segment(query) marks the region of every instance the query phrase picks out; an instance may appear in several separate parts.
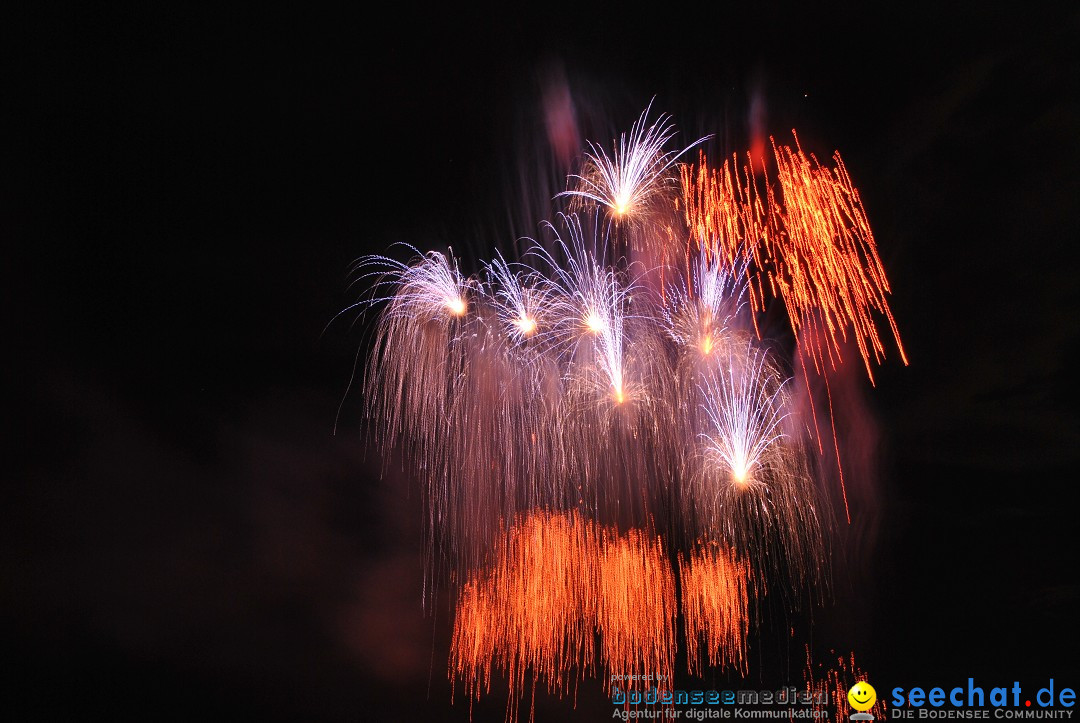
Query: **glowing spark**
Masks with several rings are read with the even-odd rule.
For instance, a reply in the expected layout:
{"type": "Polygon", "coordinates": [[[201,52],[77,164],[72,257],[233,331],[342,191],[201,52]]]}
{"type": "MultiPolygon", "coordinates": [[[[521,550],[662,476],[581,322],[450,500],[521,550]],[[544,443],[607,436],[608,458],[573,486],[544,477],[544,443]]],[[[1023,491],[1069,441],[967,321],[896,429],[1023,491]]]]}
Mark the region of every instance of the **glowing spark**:
{"type": "Polygon", "coordinates": [[[666,302],[662,312],[667,334],[678,344],[680,355],[692,348],[707,356],[721,343],[731,336],[739,314],[744,307],[746,294],[745,265],[729,266],[716,257],[710,259],[701,254],[693,267],[689,282],[683,281],[684,286],[671,285],[666,292],[666,302]]]}
{"type": "MultiPolygon", "coordinates": [[[[551,254],[541,249],[533,250],[550,265],[553,273],[550,285],[556,315],[566,320],[562,325],[568,329],[583,326],[589,335],[590,351],[595,360],[592,366],[607,381],[598,388],[613,388],[621,393],[625,385],[626,326],[631,296],[638,288],[634,281],[626,279],[626,275],[603,264],[603,257],[587,249],[582,221],[577,216],[563,216],[569,236],[569,243],[557,236],[560,252],[565,261],[560,265],[551,254]]],[[[564,336],[562,354],[580,363],[581,341],[572,331],[564,336]]]]}
{"type": "Polygon", "coordinates": [[[550,284],[534,270],[521,263],[508,264],[499,253],[495,260],[484,267],[488,278],[487,295],[498,318],[505,324],[508,334],[516,341],[521,341],[537,333],[541,322],[548,325],[549,288],[550,284]]]}
{"type": "Polygon", "coordinates": [[[446,299],[445,304],[452,314],[456,316],[460,316],[464,314],[466,310],[466,304],[463,298],[459,297],[446,299]]]}
{"type": "Polygon", "coordinates": [[[607,327],[606,321],[600,316],[594,312],[590,312],[585,319],[585,324],[589,331],[596,333],[604,331],[607,327]]]}
{"type": "Polygon", "coordinates": [[[535,320],[529,317],[522,317],[514,322],[520,332],[523,336],[527,336],[533,333],[536,329],[536,324],[535,320]]]}

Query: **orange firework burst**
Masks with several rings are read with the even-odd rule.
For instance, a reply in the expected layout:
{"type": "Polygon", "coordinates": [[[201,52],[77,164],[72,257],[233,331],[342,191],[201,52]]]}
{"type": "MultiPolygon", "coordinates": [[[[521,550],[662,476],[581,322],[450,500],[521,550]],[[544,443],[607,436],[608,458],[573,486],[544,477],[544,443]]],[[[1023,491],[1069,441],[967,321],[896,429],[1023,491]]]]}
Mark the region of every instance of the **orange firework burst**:
{"type": "MultiPolygon", "coordinates": [[[[691,233],[691,243],[696,242],[698,248],[709,261],[717,257],[729,267],[757,252],[757,243],[765,234],[767,201],[759,196],[748,164],[739,169],[737,155],[717,169],[710,169],[702,151],[697,166],[683,165],[680,169],[685,217],[691,233]]],[[[694,252],[692,248],[687,250],[688,256],[694,252]]]]}
{"type": "Polygon", "coordinates": [[[714,546],[693,552],[688,562],[679,554],[680,577],[682,586],[682,607],[686,628],[688,669],[691,674],[702,674],[705,668],[704,660],[707,654],[708,666],[732,666],[745,673],[745,644],[748,625],[747,607],[748,603],[747,580],[749,569],[746,561],[737,561],[734,552],[714,546]],[[703,640],[705,651],[699,649],[703,640]]]}
{"type": "Polygon", "coordinates": [[[708,168],[702,155],[696,168],[683,167],[681,174],[685,217],[691,232],[690,243],[707,256],[716,255],[728,263],[751,258],[756,268],[750,290],[753,308],[762,310],[766,288],[785,302],[795,335],[806,340],[806,352],[820,373],[828,360],[830,367],[838,363],[841,343],[852,335],[873,383],[871,360],[880,364],[886,351],[875,321],[875,313],[885,316],[904,363],[908,362],[886,297],[890,289],[862,203],[839,153],[834,153],[835,169],[822,166],[815,156],[804,153],[795,135],[796,147],[773,145],[779,190],[766,183],[764,194],[759,190],[748,164],[739,171],[735,157],[716,171],[708,168]]]}
{"type": "Polygon", "coordinates": [[[649,687],[653,685],[661,692],[670,685],[674,665],[675,595],[674,575],[658,538],[651,538],[638,530],[631,530],[627,536],[620,536],[611,528],[603,533],[604,543],[601,553],[598,581],[600,592],[597,624],[601,635],[601,649],[603,660],[611,674],[608,679],[626,680],[625,688],[649,687]]]}
{"type": "Polygon", "coordinates": [[[837,166],[832,169],[821,166],[815,157],[804,154],[796,136],[796,149],[773,145],[784,204],[778,215],[782,220],[785,233],[766,238],[768,253],[776,258],[777,269],[773,276],[787,307],[796,336],[802,327],[807,326],[810,356],[819,372],[826,356],[834,367],[838,358],[840,342],[847,339],[847,329],[851,328],[869,377],[873,381],[870,359],[880,363],[886,353],[873,317],[874,311],[886,317],[903,361],[907,361],[886,296],[890,289],[860,197],[838,152],[832,156],[837,166]]]}
{"type": "Polygon", "coordinates": [[[454,621],[449,668],[450,680],[463,679],[466,695],[473,700],[490,691],[492,668],[497,667],[509,680],[508,719],[517,710],[531,670],[533,688],[542,679],[549,692],[562,696],[570,691],[571,683],[595,672],[596,632],[601,635],[600,656],[609,677],[627,688],[670,685],[673,670],[675,598],[674,575],[659,540],[636,530],[624,535],[570,513],[535,512],[519,518],[497,547],[490,570],[472,577],[462,587],[454,621]]]}
{"type": "Polygon", "coordinates": [[[491,572],[475,576],[466,582],[460,595],[454,625],[450,658],[451,678],[463,677],[466,694],[473,700],[489,690],[493,661],[508,676],[511,690],[508,712],[515,709],[524,688],[526,671],[531,669],[535,681],[543,677],[550,692],[565,694],[571,679],[582,677],[593,666],[596,611],[595,579],[600,543],[596,526],[573,515],[540,513],[519,518],[497,545],[491,572]]]}

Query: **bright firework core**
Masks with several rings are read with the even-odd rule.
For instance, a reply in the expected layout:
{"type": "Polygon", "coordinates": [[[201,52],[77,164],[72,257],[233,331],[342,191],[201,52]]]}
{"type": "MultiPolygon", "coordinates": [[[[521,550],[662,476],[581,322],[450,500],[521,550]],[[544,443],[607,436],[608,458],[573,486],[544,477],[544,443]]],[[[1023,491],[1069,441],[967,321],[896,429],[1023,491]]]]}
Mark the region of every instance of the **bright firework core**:
{"type": "Polygon", "coordinates": [[[446,300],[446,306],[451,313],[456,316],[461,316],[465,314],[467,308],[464,299],[459,296],[451,298],[446,300]]]}
{"type": "Polygon", "coordinates": [[[770,344],[758,321],[774,299],[786,312],[804,374],[826,375],[843,360],[840,340],[853,338],[868,374],[885,352],[877,321],[883,317],[904,359],[886,296],[890,289],[857,191],[837,153],[833,169],[774,141],[777,182],[761,177],[736,156],[717,167],[678,162],[688,149],[665,150],[675,131],[666,115],[649,124],[648,110],[610,148],[591,143],[566,191],[555,194],[555,221],[540,223],[543,234],[510,263],[499,254],[475,276],[463,276],[452,254],[417,252],[407,264],[380,255],[362,259],[356,269],[377,279],[369,304],[382,303],[364,387],[385,458],[400,451],[424,486],[427,590],[450,588],[455,612],[450,677],[463,680],[470,701],[489,690],[493,668],[510,678],[510,716],[526,687],[542,679],[561,696],[600,667],[622,676],[656,674],[671,683],[679,610],[684,618],[689,673],[726,665],[746,674],[745,631],[765,590],[791,609],[822,589],[828,571],[827,534],[841,481],[822,479],[824,449],[809,383],[794,389],[789,355],[770,344]]]}
{"type": "Polygon", "coordinates": [[[516,320],[515,324],[521,334],[526,336],[532,334],[536,329],[536,323],[534,319],[527,317],[523,317],[516,320]]]}

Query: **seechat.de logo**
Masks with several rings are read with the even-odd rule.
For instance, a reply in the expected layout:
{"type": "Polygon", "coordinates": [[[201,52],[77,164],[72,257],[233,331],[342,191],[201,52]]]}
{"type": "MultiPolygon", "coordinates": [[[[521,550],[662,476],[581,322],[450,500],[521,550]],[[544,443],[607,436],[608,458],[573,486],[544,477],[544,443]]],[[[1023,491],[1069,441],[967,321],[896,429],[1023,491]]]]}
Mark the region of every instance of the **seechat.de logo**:
{"type": "Polygon", "coordinates": [[[1070,719],[1075,705],[1075,690],[1062,686],[1051,678],[1048,684],[1040,688],[1032,696],[1030,689],[1026,694],[1017,680],[1007,687],[1003,686],[987,688],[977,685],[973,678],[968,678],[966,685],[904,688],[896,687],[891,690],[890,707],[890,718],[917,719],[1070,719]]]}

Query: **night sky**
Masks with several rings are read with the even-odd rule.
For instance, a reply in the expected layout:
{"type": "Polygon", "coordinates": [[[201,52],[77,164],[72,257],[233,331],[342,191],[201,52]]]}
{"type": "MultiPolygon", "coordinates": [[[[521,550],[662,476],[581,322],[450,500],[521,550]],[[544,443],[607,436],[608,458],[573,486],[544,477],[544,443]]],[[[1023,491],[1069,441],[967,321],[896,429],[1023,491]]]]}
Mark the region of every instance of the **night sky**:
{"type": "MultiPolygon", "coordinates": [[[[545,79],[561,71],[575,97],[586,137],[606,142],[649,103],[674,115],[682,143],[715,132],[709,152],[724,155],[749,146],[751,103],[764,100],[764,131],[785,143],[795,127],[805,148],[824,159],[839,149],[862,195],[894,291],[891,302],[911,363],[905,368],[891,348],[872,390],[864,377],[853,382],[875,475],[844,530],[833,605],[817,613],[811,637],[818,651],[853,652],[876,686],[948,685],[972,676],[991,684],[1080,684],[1077,484],[1080,454],[1076,369],[1080,320],[1075,252],[1080,235],[1080,13],[1068,3],[930,11],[905,3],[761,10],[723,4],[584,11],[574,3],[535,10],[406,9],[292,12],[81,7],[3,19],[0,186],[6,385],[0,575],[5,719],[47,719],[98,712],[123,718],[466,721],[469,708],[446,682],[447,610],[427,618],[421,606],[420,490],[394,467],[383,477],[350,375],[369,337],[336,314],[358,297],[348,285],[350,262],[399,241],[481,257],[534,229],[547,168],[540,102],[545,79]]],[[[802,642],[767,632],[755,639],[751,684],[801,683],[802,642]]],[[[538,720],[605,720],[611,715],[597,681],[586,680],[577,705],[540,696],[538,720]]],[[[497,688],[474,711],[475,720],[502,720],[506,689],[497,688]]]]}

